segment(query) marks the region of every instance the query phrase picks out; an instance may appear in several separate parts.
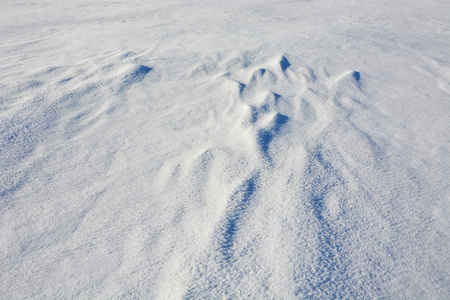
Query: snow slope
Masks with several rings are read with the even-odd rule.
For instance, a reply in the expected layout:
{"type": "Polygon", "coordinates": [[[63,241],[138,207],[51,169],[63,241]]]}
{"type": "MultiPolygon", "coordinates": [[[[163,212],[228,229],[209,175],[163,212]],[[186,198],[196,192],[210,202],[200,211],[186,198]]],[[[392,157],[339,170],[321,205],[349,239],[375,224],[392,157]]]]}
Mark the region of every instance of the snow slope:
{"type": "Polygon", "coordinates": [[[33,1],[1,0],[0,11],[0,298],[148,298],[167,299],[190,298],[375,298],[441,299],[450,298],[450,50],[450,2],[445,0],[414,1],[359,0],[245,1],[43,0],[33,1]]]}

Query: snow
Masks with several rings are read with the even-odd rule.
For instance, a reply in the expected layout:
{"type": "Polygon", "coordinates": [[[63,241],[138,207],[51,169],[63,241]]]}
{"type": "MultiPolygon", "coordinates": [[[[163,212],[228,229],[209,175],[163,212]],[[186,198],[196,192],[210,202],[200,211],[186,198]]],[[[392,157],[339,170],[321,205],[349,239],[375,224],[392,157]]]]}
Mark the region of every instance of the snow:
{"type": "Polygon", "coordinates": [[[450,166],[450,1],[362,0],[160,1],[2,0],[0,10],[0,298],[154,298],[158,299],[203,298],[375,298],[442,299],[450,297],[450,166]]]}

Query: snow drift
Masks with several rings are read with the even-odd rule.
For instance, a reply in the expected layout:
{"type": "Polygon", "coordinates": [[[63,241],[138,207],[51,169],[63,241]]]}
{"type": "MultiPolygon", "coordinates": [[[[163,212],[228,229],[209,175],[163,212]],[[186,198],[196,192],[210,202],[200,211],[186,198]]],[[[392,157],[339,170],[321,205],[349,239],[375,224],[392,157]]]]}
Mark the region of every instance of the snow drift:
{"type": "Polygon", "coordinates": [[[0,260],[0,295],[6,298],[323,298],[448,298],[450,294],[450,224],[446,216],[450,214],[450,54],[448,1],[251,1],[163,1],[45,1],[3,1],[0,5],[0,260]]]}

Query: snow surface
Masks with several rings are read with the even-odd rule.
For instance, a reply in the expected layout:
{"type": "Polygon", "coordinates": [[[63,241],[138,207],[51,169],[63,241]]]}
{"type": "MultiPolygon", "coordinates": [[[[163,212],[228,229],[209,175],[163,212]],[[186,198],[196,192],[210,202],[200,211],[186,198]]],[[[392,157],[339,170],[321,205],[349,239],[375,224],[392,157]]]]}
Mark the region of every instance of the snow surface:
{"type": "Polygon", "coordinates": [[[390,298],[397,299],[450,298],[450,1],[324,0],[199,1],[1,0],[0,11],[0,298],[172,298],[390,298]]]}

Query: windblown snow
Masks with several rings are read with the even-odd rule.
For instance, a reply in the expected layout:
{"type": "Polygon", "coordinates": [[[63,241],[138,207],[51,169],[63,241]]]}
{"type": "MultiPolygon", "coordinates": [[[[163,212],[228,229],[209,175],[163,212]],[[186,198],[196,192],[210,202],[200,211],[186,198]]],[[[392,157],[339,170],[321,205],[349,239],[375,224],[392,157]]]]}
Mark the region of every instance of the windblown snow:
{"type": "Polygon", "coordinates": [[[383,0],[239,1],[49,0],[1,0],[0,11],[0,299],[38,298],[247,299],[339,298],[446,299],[450,294],[450,1],[383,0]]]}

